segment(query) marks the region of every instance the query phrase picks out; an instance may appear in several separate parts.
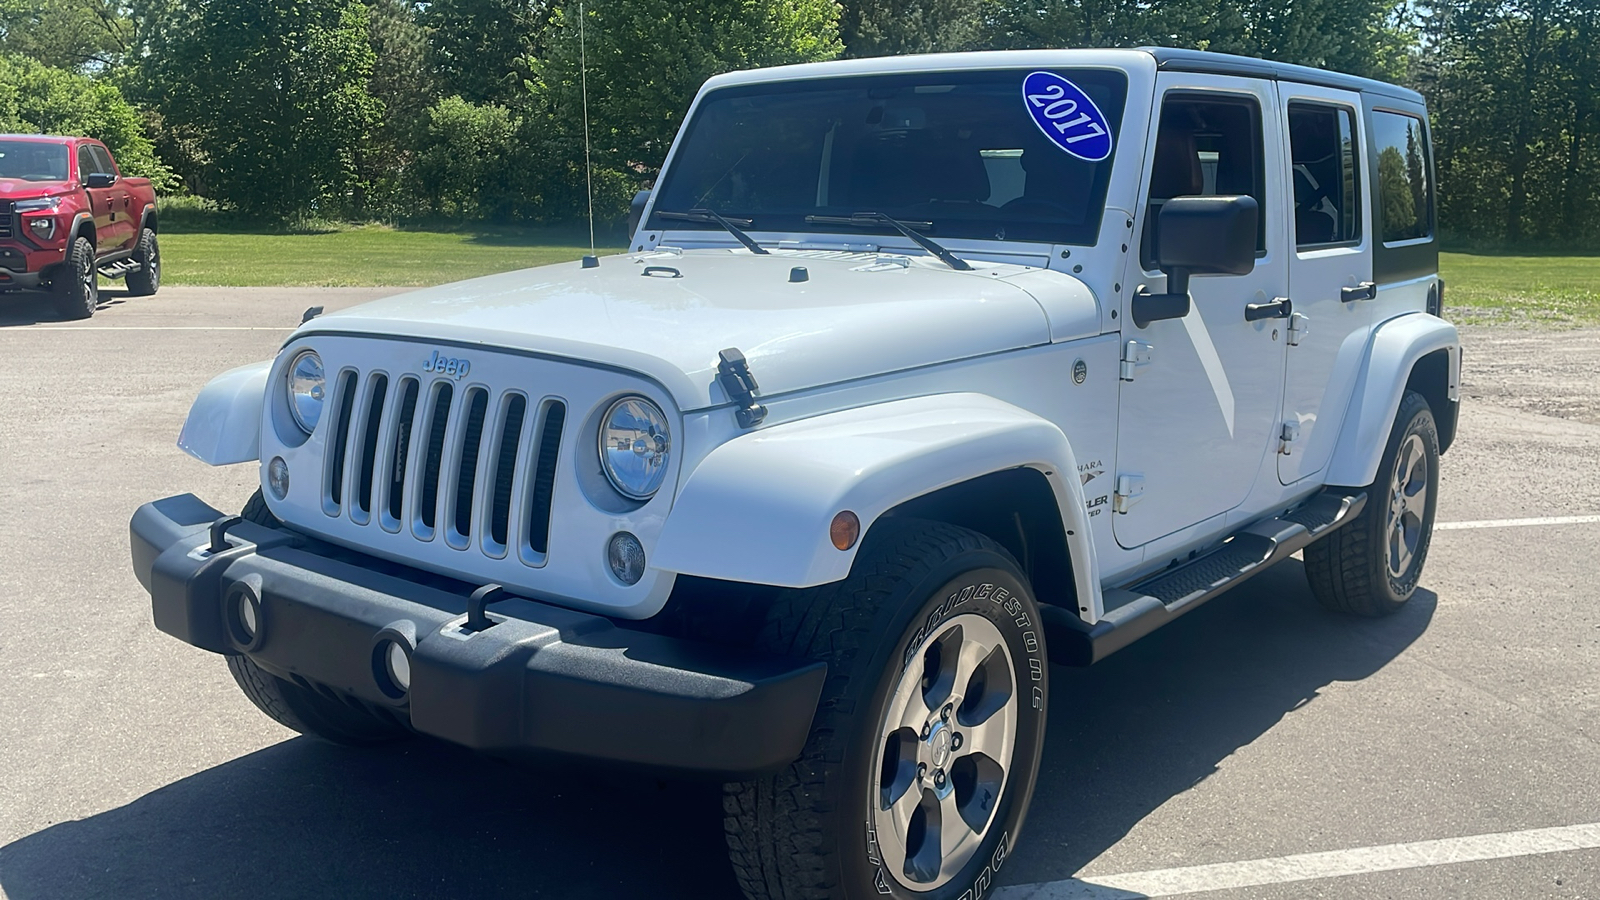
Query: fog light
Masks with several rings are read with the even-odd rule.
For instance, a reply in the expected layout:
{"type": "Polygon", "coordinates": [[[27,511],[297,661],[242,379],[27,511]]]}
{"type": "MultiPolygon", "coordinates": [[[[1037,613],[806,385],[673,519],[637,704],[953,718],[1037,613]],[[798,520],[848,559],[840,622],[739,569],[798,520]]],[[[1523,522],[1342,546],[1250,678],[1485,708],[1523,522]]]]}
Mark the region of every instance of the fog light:
{"type": "Polygon", "coordinates": [[[56,228],[56,220],[51,217],[29,219],[28,223],[29,229],[35,236],[44,240],[49,240],[53,238],[56,228]]]}
{"type": "Polygon", "coordinates": [[[273,457],[268,466],[268,486],[275,498],[282,500],[286,498],[290,485],[290,478],[287,463],[280,457],[273,457]]]}
{"type": "Polygon", "coordinates": [[[385,664],[386,672],[393,686],[403,693],[410,691],[411,669],[408,652],[401,644],[392,641],[387,643],[385,654],[385,664]]]}
{"type": "Polygon", "coordinates": [[[614,577],[623,584],[631,586],[639,582],[645,572],[646,558],[641,544],[635,536],[626,532],[619,532],[610,539],[607,554],[609,567],[614,577]]]}
{"type": "Polygon", "coordinates": [[[242,636],[246,639],[243,643],[250,643],[254,641],[258,630],[258,612],[253,598],[247,592],[240,592],[236,599],[237,609],[237,620],[242,636]]]}

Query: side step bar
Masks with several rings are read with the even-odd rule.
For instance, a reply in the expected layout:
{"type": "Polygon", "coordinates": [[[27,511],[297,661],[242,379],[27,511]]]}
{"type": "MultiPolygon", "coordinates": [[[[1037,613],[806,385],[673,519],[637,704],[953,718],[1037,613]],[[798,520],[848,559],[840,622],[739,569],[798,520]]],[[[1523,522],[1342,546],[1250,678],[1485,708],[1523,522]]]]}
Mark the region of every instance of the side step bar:
{"type": "Polygon", "coordinates": [[[1041,607],[1052,663],[1083,667],[1099,661],[1297,551],[1355,518],[1367,503],[1367,494],[1328,490],[1281,517],[1262,520],[1243,529],[1203,556],[1161,571],[1127,587],[1104,592],[1106,611],[1097,623],[1088,625],[1068,607],[1049,605],[1041,607]]]}
{"type": "Polygon", "coordinates": [[[103,277],[114,279],[123,277],[132,272],[140,269],[142,265],[129,257],[116,261],[99,265],[97,271],[103,277]]]}

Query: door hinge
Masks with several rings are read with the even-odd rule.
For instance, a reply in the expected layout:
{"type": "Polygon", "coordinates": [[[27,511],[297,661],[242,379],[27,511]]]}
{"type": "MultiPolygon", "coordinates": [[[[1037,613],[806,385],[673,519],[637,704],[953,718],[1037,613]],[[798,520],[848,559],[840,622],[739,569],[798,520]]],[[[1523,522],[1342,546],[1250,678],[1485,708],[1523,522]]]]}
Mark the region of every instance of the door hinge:
{"type": "Polygon", "coordinates": [[[1309,334],[1309,320],[1307,316],[1297,312],[1291,314],[1287,330],[1287,345],[1292,346],[1298,346],[1303,338],[1309,334]]]}
{"type": "Polygon", "coordinates": [[[1144,476],[1137,474],[1118,474],[1113,498],[1113,509],[1116,514],[1127,514],[1136,503],[1141,499],[1144,492],[1144,476]]]}
{"type": "Polygon", "coordinates": [[[1144,341],[1130,340],[1124,344],[1121,360],[1120,375],[1121,380],[1130,382],[1134,380],[1137,370],[1151,364],[1153,356],[1153,345],[1144,341]]]}
{"type": "Polygon", "coordinates": [[[1300,427],[1298,423],[1284,422],[1280,432],[1280,439],[1279,454],[1287,456],[1292,455],[1292,443],[1298,440],[1300,433],[1300,427]]]}

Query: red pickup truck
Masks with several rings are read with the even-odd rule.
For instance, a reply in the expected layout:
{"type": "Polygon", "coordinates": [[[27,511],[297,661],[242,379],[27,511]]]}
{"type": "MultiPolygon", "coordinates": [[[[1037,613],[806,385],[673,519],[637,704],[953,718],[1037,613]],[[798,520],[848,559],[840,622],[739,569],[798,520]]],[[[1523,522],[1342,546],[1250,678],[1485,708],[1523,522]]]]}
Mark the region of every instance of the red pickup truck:
{"type": "Polygon", "coordinates": [[[71,137],[0,135],[0,293],[22,290],[49,290],[59,313],[65,318],[87,318],[97,309],[99,277],[124,278],[130,295],[153,295],[159,287],[160,271],[155,194],[149,179],[123,176],[107,148],[97,140],[71,137]]]}

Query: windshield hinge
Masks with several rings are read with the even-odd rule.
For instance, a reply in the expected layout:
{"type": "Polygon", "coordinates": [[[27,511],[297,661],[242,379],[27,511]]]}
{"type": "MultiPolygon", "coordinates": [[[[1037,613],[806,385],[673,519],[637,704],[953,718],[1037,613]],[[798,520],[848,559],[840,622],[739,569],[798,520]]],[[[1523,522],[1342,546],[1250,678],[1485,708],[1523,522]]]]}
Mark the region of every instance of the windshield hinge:
{"type": "Polygon", "coordinates": [[[1124,344],[1121,362],[1120,377],[1122,381],[1130,382],[1134,380],[1137,370],[1151,364],[1153,356],[1153,345],[1144,341],[1130,340],[1124,344]]]}
{"type": "Polygon", "coordinates": [[[729,348],[719,352],[718,381],[730,399],[737,405],[735,412],[737,423],[743,428],[752,428],[764,421],[768,408],[756,401],[759,386],[750,371],[746,357],[738,348],[729,348]]]}

